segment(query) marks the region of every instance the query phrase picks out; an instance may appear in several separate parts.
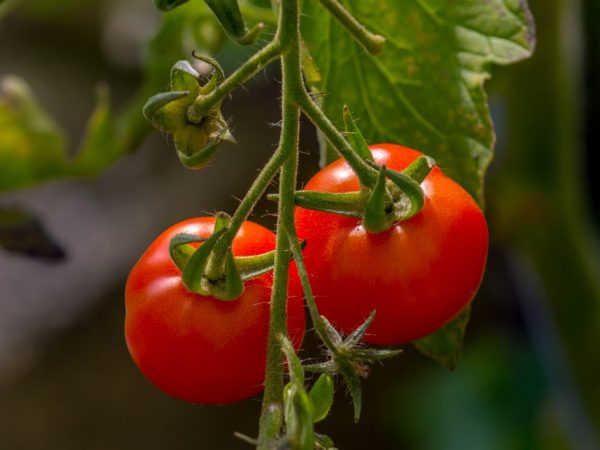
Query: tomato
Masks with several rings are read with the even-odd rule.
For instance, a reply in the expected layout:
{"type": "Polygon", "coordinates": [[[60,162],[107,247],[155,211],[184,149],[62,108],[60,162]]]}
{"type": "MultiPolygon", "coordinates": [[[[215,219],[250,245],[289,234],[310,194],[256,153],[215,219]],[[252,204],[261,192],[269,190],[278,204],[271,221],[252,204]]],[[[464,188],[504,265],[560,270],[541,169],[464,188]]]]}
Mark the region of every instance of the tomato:
{"type": "MultiPolygon", "coordinates": [[[[482,211],[468,193],[446,175],[436,166],[421,184],[425,195],[425,206],[416,216],[396,224],[389,230],[376,234],[368,233],[357,219],[319,211],[296,208],[295,219],[299,237],[306,240],[305,261],[319,310],[340,331],[349,333],[363,322],[374,309],[377,315],[363,340],[373,344],[393,345],[412,341],[432,333],[450,321],[468,305],[478,290],[484,272],[488,245],[488,230],[482,211]]],[[[358,178],[344,160],[338,160],[321,170],[308,183],[304,189],[328,192],[350,192],[359,190],[358,178]]],[[[369,146],[376,162],[395,170],[402,170],[422,153],[394,144],[380,144],[369,146]]]]}
{"type": "MultiPolygon", "coordinates": [[[[180,232],[207,238],[212,234],[215,220],[212,216],[185,220],[167,229],[153,242],[133,268],[127,280],[125,299],[126,306],[125,333],[128,349],[139,369],[156,386],[172,396],[195,403],[210,404],[221,404],[240,401],[262,391],[265,369],[272,273],[265,274],[246,282],[243,294],[234,301],[221,301],[212,297],[190,293],[183,285],[180,271],[171,260],[168,249],[171,238],[180,232]]],[[[275,234],[260,225],[247,221],[242,226],[234,239],[232,249],[234,256],[250,256],[273,250],[275,246],[275,234]]],[[[297,282],[290,281],[288,307],[288,326],[290,337],[295,346],[299,347],[305,331],[305,320],[301,287],[297,282]]]]}

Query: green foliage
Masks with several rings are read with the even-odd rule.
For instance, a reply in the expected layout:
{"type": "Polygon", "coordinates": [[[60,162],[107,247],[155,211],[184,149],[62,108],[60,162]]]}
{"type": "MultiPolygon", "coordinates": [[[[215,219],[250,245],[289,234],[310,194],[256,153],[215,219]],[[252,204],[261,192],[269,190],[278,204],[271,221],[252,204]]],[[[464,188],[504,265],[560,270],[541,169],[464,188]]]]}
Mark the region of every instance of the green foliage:
{"type": "MultiPolygon", "coordinates": [[[[358,2],[343,1],[345,5],[369,30],[387,37],[384,52],[376,57],[368,56],[346,31],[316,1],[304,2],[303,37],[321,73],[321,81],[314,84],[315,93],[323,93],[321,104],[327,115],[339,124],[342,116],[341,105],[348,104],[368,142],[394,142],[421,150],[433,157],[447,174],[459,182],[475,197],[481,200],[483,175],[491,159],[494,135],[483,85],[488,76],[489,63],[508,64],[527,57],[532,53],[533,41],[531,18],[524,1],[494,1],[464,0],[450,2],[435,0],[401,0],[386,2],[367,0],[358,2]]],[[[330,160],[334,157],[330,151],[326,159],[330,160]]]]}
{"type": "Polygon", "coordinates": [[[108,88],[102,85],[98,90],[98,102],[87,123],[86,130],[78,151],[72,160],[67,157],[68,144],[63,132],[38,102],[25,81],[13,76],[4,77],[0,89],[0,191],[12,190],[32,185],[58,177],[94,176],[106,169],[123,155],[136,149],[152,129],[141,114],[142,107],[148,97],[168,84],[169,71],[174,62],[185,55],[184,39],[192,28],[209,13],[201,2],[192,2],[165,16],[159,29],[146,48],[143,83],[127,109],[116,115],[111,111],[108,88]]]}
{"type": "Polygon", "coordinates": [[[313,418],[314,422],[318,422],[324,419],[328,414],[333,404],[334,396],[333,378],[328,374],[321,374],[309,392],[309,396],[314,406],[313,418]]]}
{"type": "Polygon", "coordinates": [[[37,102],[29,88],[24,81],[16,77],[7,76],[0,81],[0,191],[26,186],[40,180],[44,180],[56,175],[64,173],[66,169],[64,151],[66,139],[62,132],[37,102]]]}
{"type": "Polygon", "coordinates": [[[414,342],[415,347],[421,352],[430,357],[451,370],[455,369],[462,352],[462,345],[466,329],[470,316],[470,307],[467,307],[460,315],[444,327],[433,334],[414,342]]]}

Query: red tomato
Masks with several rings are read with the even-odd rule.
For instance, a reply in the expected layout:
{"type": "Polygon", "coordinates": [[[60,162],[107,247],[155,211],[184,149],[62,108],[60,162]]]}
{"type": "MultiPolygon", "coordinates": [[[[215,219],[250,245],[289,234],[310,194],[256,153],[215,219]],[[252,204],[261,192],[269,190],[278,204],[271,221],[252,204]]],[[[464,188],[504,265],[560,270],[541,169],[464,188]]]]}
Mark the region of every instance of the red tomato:
{"type": "MultiPolygon", "coordinates": [[[[422,183],[426,202],[420,213],[408,220],[398,223],[385,232],[374,234],[368,233],[357,219],[297,207],[295,218],[299,237],[306,240],[305,261],[320,313],[330,320],[342,332],[349,333],[363,322],[374,309],[378,312],[364,339],[372,344],[393,345],[412,341],[432,333],[453,319],[473,298],[478,290],[484,272],[488,245],[488,232],[485,219],[479,207],[465,190],[435,167],[422,183]]],[[[331,192],[359,191],[359,183],[353,171],[344,160],[338,160],[321,170],[310,180],[304,189],[331,192]]],[[[401,171],[422,153],[392,143],[369,146],[377,163],[401,171]]]]}
{"type": "MultiPolygon", "coordinates": [[[[265,369],[272,273],[265,274],[246,282],[243,294],[234,301],[221,301],[212,297],[190,293],[183,285],[180,272],[170,258],[168,249],[171,238],[178,233],[185,233],[207,238],[212,234],[215,220],[212,216],[185,220],[167,229],[153,242],[133,268],[127,281],[125,297],[126,306],[125,333],[127,345],[131,355],[142,373],[161,390],[175,397],[195,403],[218,404],[237,402],[262,391],[265,369]]],[[[233,254],[239,256],[250,256],[273,250],[275,246],[275,234],[260,225],[245,221],[233,242],[233,254]]],[[[291,282],[288,304],[288,328],[292,342],[299,348],[305,330],[305,320],[301,288],[297,282],[291,282]]]]}

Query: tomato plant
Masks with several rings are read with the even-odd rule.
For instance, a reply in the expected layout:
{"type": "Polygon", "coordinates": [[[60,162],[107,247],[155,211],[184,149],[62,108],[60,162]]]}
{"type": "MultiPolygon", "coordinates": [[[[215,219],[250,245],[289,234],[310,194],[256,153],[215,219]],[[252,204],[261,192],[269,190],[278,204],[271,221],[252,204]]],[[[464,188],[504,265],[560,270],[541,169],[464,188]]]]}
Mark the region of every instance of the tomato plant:
{"type": "MultiPolygon", "coordinates": [[[[472,299],[477,291],[484,271],[488,244],[488,233],[485,219],[479,207],[465,190],[435,167],[421,184],[426,198],[423,208],[416,216],[396,224],[388,230],[380,233],[368,233],[358,219],[327,212],[297,208],[295,216],[299,237],[306,240],[305,261],[319,310],[335,326],[348,333],[361,324],[373,310],[377,311],[374,321],[364,337],[365,341],[376,344],[399,344],[418,339],[435,331],[455,317],[472,299]]],[[[338,160],[318,172],[308,183],[304,189],[336,193],[358,191],[359,183],[355,173],[344,160],[338,160]]],[[[396,170],[403,170],[422,153],[399,145],[382,144],[370,146],[375,162],[396,170]]]]}
{"type": "MultiPolygon", "coordinates": [[[[159,235],[132,269],[127,281],[125,298],[126,302],[125,332],[128,349],[139,368],[150,381],[168,394],[191,402],[209,404],[221,404],[240,401],[262,391],[265,368],[272,274],[268,273],[247,281],[242,296],[232,301],[225,301],[189,292],[183,284],[180,271],[171,259],[169,253],[169,241],[180,232],[205,238],[212,234],[215,222],[215,217],[201,217],[177,223],[159,235]]],[[[247,220],[239,230],[233,242],[233,254],[237,256],[257,255],[275,248],[275,235],[270,230],[247,220]]],[[[304,335],[305,322],[301,291],[298,284],[291,283],[288,306],[288,329],[293,343],[298,348],[304,335]]]]}
{"type": "MultiPolygon", "coordinates": [[[[94,175],[139,144],[149,128],[140,115],[173,140],[177,156],[187,169],[206,169],[222,142],[236,142],[221,106],[231,93],[276,60],[281,63],[281,114],[279,143],[231,215],[224,213],[178,223],[161,234],[132,269],[126,287],[125,341],[136,364],[150,381],[171,395],[194,403],[217,404],[240,401],[264,390],[257,438],[242,437],[260,450],[321,450],[335,447],[331,438],[316,432],[313,426],[327,415],[333,401],[333,376],[341,377],[352,398],[356,422],[363,406],[360,384],[372,362],[396,356],[401,350],[367,347],[365,343],[397,345],[430,335],[456,317],[472,300],[481,282],[487,254],[488,233],[482,212],[470,193],[481,200],[484,171],[491,160],[494,136],[482,82],[489,77],[488,63],[506,64],[529,56],[533,42],[529,13],[525,3],[507,5],[501,0],[421,3],[404,0],[391,2],[322,0],[315,1],[157,0],[153,3],[166,13],[163,25],[147,49],[147,73],[132,110],[114,119],[107,90],[99,89],[98,105],[87,126],[83,147],[74,159],[64,150],[64,137],[38,106],[26,85],[16,78],[0,82],[0,120],[11,133],[0,133],[12,145],[0,145],[0,170],[0,191],[56,177],[94,175]],[[301,114],[310,120],[320,134],[322,163],[342,157],[316,174],[304,190],[297,190],[301,114]],[[205,50],[216,50],[226,36],[239,45],[262,45],[229,75],[205,50]],[[256,205],[277,178],[277,233],[248,221],[256,205]],[[308,364],[297,353],[305,330],[303,295],[315,330],[326,351],[308,364]],[[372,141],[394,139],[425,150],[426,155],[399,145],[383,144],[368,148],[365,135],[372,141]],[[310,388],[306,371],[322,374],[310,388]],[[46,163],[42,165],[38,148],[45,148],[46,163]],[[444,176],[437,162],[457,180],[444,176]]],[[[457,320],[416,348],[444,363],[459,354],[467,320],[457,320]]]]}

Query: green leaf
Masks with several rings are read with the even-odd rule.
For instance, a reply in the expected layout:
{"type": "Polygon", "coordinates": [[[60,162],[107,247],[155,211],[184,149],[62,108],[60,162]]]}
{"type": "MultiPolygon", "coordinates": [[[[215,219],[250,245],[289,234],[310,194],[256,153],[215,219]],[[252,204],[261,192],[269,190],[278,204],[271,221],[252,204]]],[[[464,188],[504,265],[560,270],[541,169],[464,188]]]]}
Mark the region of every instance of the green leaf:
{"type": "MultiPolygon", "coordinates": [[[[341,1],[370,31],[386,36],[387,42],[383,53],[376,57],[370,57],[317,1],[304,2],[303,33],[306,44],[321,74],[321,81],[313,85],[316,91],[324,93],[320,98],[325,112],[341,129],[342,105],[348,104],[367,141],[397,143],[418,149],[434,157],[446,173],[456,180],[481,202],[483,174],[492,157],[494,134],[483,84],[489,76],[489,64],[508,64],[530,56],[534,45],[533,24],[525,0],[458,0],[450,2],[443,0],[398,0],[387,2],[373,0],[341,1]]],[[[330,152],[327,160],[335,159],[330,152]]]]}
{"type": "Polygon", "coordinates": [[[94,176],[117,160],[122,153],[117,141],[114,119],[111,114],[110,105],[110,97],[107,85],[101,84],[98,88],[96,108],[88,120],[86,130],[80,150],[69,168],[69,172],[77,176],[94,176]]]}
{"type": "Polygon", "coordinates": [[[313,419],[315,423],[324,419],[328,414],[333,404],[334,398],[334,386],[332,377],[328,374],[322,374],[313,385],[309,393],[309,396],[314,406],[313,419]]]}
{"type": "MultiPolygon", "coordinates": [[[[87,124],[85,134],[75,157],[71,162],[67,157],[67,142],[63,132],[36,100],[32,91],[22,79],[12,76],[7,76],[0,80],[0,192],[26,187],[55,178],[70,176],[95,176],[110,166],[123,155],[135,150],[152,129],[141,113],[143,105],[150,96],[168,86],[170,69],[176,61],[187,55],[184,41],[189,38],[190,31],[200,19],[210,14],[203,2],[190,2],[163,16],[163,21],[159,29],[147,46],[145,54],[143,84],[124,112],[116,116],[111,113],[108,88],[101,86],[98,94],[98,103],[87,124]]],[[[10,0],[0,6],[4,8],[17,2],[10,0]]],[[[0,8],[0,17],[5,10],[0,8]]]]}
{"type": "Polygon", "coordinates": [[[455,369],[461,356],[462,348],[465,332],[470,316],[470,307],[467,307],[451,322],[436,332],[412,343],[422,353],[430,357],[440,364],[451,370],[455,369]]]}
{"type": "Polygon", "coordinates": [[[22,79],[12,76],[6,76],[0,82],[0,191],[25,187],[41,180],[45,180],[65,173],[65,150],[66,139],[63,132],[53,121],[46,112],[38,103],[29,87],[22,79]]]}

